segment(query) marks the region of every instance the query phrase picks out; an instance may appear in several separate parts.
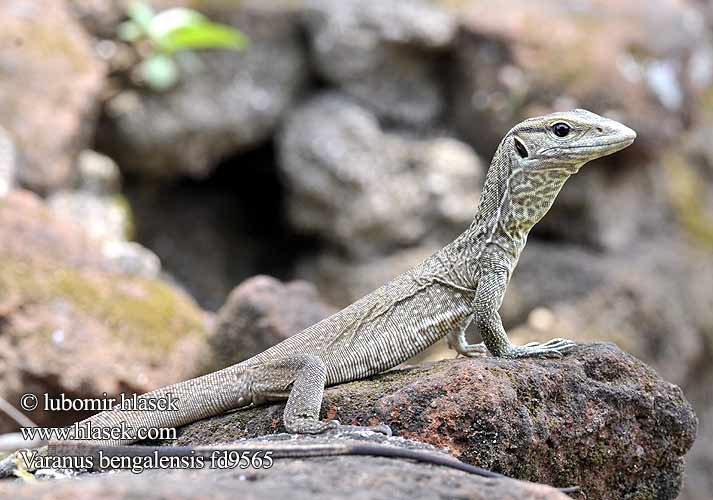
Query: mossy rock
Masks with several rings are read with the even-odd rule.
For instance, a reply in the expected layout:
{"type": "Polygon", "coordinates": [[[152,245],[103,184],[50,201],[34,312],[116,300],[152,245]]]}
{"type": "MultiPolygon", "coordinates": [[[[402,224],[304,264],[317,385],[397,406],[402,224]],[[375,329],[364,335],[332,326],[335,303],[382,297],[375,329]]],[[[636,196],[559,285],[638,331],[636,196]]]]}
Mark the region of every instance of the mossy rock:
{"type": "Polygon", "coordinates": [[[12,301],[22,304],[67,302],[105,324],[117,337],[158,356],[172,348],[178,338],[187,335],[205,335],[206,331],[204,314],[188,296],[163,282],[144,278],[70,267],[39,264],[14,256],[0,253],[3,265],[0,269],[0,297],[10,297],[12,301]]]}

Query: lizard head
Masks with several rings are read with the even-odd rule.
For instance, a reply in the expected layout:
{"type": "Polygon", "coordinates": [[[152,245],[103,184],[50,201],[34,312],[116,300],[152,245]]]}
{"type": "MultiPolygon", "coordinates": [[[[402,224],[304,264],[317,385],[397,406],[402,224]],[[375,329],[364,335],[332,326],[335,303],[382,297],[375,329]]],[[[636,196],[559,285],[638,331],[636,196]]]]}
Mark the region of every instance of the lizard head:
{"type": "Polygon", "coordinates": [[[513,159],[513,174],[520,173],[524,175],[544,170],[558,170],[568,175],[575,173],[587,162],[603,156],[609,155],[626,147],[634,141],[636,134],[633,130],[618,122],[581,109],[571,111],[554,113],[547,115],[528,119],[515,126],[507,136],[511,142],[510,153],[513,159]]]}
{"type": "Polygon", "coordinates": [[[630,145],[636,137],[636,132],[622,124],[582,109],[578,109],[528,119],[518,124],[505,136],[493,161],[497,166],[488,176],[481,201],[482,206],[494,206],[502,200],[499,187],[504,186],[509,194],[507,206],[503,206],[500,215],[504,216],[510,231],[524,234],[546,214],[566,180],[589,161],[614,153],[630,145]],[[497,193],[497,201],[489,199],[488,192],[497,193]]]}

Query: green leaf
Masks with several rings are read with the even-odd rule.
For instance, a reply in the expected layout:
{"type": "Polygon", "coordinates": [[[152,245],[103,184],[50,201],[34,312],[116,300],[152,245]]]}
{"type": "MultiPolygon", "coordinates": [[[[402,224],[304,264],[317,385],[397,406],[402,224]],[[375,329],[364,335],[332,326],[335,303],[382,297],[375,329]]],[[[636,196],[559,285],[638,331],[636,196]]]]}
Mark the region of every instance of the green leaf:
{"type": "Polygon", "coordinates": [[[167,34],[172,31],[180,28],[199,25],[209,21],[204,15],[192,9],[184,8],[172,8],[161,12],[153,17],[148,27],[149,34],[154,39],[159,40],[167,34]]]}
{"type": "Polygon", "coordinates": [[[179,72],[176,64],[169,56],[162,54],[155,54],[144,60],[138,67],[139,73],[149,86],[155,90],[160,91],[166,90],[174,86],[178,82],[179,72]]]}
{"type": "Polygon", "coordinates": [[[213,23],[207,21],[200,24],[177,28],[165,34],[158,42],[160,47],[164,50],[170,52],[192,49],[213,48],[242,49],[247,45],[248,41],[244,34],[236,29],[225,25],[213,23]]]}
{"type": "Polygon", "coordinates": [[[127,16],[133,21],[142,29],[147,32],[149,31],[149,26],[154,16],[154,12],[150,5],[142,1],[134,0],[127,5],[127,16]]]}
{"type": "Polygon", "coordinates": [[[118,27],[118,36],[121,40],[132,43],[137,41],[145,36],[145,32],[141,29],[139,25],[133,21],[126,21],[121,23],[118,27]]]}

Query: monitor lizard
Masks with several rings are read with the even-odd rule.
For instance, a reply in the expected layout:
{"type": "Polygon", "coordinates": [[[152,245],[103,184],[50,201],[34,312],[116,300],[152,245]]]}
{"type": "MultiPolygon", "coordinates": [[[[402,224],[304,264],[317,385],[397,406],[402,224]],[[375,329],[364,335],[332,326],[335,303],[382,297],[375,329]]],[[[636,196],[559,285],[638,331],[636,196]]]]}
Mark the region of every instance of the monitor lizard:
{"type": "MultiPolygon", "coordinates": [[[[112,410],[100,413],[80,422],[95,427],[118,427],[122,421],[131,427],[176,427],[238,408],[286,399],[283,422],[289,433],[316,434],[342,427],[337,421],[320,421],[319,416],[324,387],[359,379],[393,368],[445,336],[455,352],[468,357],[487,353],[508,359],[535,356],[560,357],[577,344],[562,338],[516,346],[509,341],[498,312],[510,278],[532,227],[546,214],[566,180],[589,161],[618,151],[633,143],[637,133],[622,124],[582,109],[526,119],[511,129],[500,142],[487,173],[477,211],[471,225],[452,242],[415,267],[338,312],[253,357],[229,367],[146,393],[140,398],[160,398],[170,393],[181,402],[179,410],[162,412],[112,410]],[[464,331],[473,321],[484,342],[469,345],[464,331]]],[[[128,451],[131,438],[89,442],[71,441],[49,442],[50,453],[68,454],[112,449],[128,451]]],[[[385,451],[374,444],[364,448],[322,449],[320,454],[383,454],[438,463],[435,458],[406,456],[399,450],[385,451]]],[[[0,477],[12,471],[11,457],[0,463],[0,477]]],[[[297,445],[289,456],[305,456],[313,453],[297,445]]],[[[166,454],[182,452],[172,447],[159,447],[166,454]]],[[[470,466],[470,473],[495,474],[470,466]]],[[[384,425],[365,429],[390,432],[384,425]]]]}

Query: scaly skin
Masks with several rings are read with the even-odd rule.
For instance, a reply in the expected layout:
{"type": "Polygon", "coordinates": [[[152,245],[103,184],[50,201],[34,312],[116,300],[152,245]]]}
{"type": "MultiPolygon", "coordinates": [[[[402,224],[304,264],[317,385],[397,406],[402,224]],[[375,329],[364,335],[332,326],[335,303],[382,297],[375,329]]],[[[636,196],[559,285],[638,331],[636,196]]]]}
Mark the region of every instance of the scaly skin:
{"type": "MultiPolygon", "coordinates": [[[[584,110],[573,110],[525,120],[508,132],[498,147],[487,175],[478,209],[472,225],[454,241],[416,267],[342,310],[273,347],[243,362],[213,373],[147,393],[141,397],[160,397],[170,392],[179,399],[179,412],[112,411],[100,413],[82,422],[97,427],[115,427],[122,421],[133,427],[175,427],[233,409],[270,400],[287,398],[284,419],[285,429],[297,433],[318,433],[337,427],[339,423],[319,421],[319,413],[324,387],[373,375],[398,365],[445,336],[458,353],[468,356],[489,352],[499,357],[560,356],[576,344],[565,339],[516,346],[509,341],[498,313],[509,280],[531,229],[547,212],[566,180],[588,161],[619,151],[634,142],[635,132],[621,124],[584,110]],[[473,320],[485,342],[473,346],[466,342],[464,330],[473,320]]],[[[132,440],[100,440],[93,443],[106,446],[130,444],[132,440]]],[[[49,443],[59,451],[65,443],[49,443]]]]}

